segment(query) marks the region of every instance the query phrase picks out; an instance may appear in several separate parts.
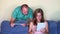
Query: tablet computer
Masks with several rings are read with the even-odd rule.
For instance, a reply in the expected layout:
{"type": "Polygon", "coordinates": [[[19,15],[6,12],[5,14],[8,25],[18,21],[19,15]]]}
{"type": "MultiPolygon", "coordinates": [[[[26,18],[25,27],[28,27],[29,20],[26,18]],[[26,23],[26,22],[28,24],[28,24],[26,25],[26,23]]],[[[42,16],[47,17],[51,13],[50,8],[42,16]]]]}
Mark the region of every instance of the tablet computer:
{"type": "Polygon", "coordinates": [[[37,26],[37,31],[40,31],[41,29],[46,27],[46,24],[44,23],[38,23],[37,26]]]}

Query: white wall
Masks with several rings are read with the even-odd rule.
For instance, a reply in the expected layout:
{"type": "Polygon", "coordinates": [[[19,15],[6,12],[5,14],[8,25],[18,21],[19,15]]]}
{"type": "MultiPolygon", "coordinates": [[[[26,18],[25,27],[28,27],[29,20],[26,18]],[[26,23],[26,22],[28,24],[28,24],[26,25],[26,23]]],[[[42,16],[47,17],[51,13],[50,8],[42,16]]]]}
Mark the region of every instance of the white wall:
{"type": "Polygon", "coordinates": [[[0,22],[1,24],[2,20],[10,20],[12,12],[13,12],[14,8],[17,8],[15,7],[19,6],[23,4],[27,4],[34,10],[37,8],[42,8],[45,14],[45,18],[48,20],[60,20],[60,15],[59,17],[60,11],[60,0],[0,0],[0,22]]]}

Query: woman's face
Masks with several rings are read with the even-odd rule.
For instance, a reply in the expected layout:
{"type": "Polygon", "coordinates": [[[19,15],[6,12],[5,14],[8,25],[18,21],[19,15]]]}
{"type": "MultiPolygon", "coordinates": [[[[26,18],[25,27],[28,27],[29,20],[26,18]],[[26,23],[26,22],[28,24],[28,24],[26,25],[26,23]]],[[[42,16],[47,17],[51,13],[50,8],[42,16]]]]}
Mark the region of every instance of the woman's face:
{"type": "Polygon", "coordinates": [[[27,14],[28,12],[28,8],[24,7],[22,9],[23,14],[27,14]]]}
{"type": "Polygon", "coordinates": [[[40,21],[42,17],[41,13],[37,13],[36,19],[38,20],[36,21],[40,21]]]}

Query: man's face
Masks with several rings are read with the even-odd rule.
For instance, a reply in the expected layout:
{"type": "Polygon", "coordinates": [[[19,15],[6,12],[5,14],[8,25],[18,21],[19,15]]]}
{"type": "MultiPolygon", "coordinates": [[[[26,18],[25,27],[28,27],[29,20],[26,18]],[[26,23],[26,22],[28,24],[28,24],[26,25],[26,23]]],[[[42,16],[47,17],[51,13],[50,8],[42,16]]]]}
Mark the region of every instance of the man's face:
{"type": "Polygon", "coordinates": [[[28,14],[28,8],[27,7],[23,7],[22,10],[23,14],[28,14]]]}

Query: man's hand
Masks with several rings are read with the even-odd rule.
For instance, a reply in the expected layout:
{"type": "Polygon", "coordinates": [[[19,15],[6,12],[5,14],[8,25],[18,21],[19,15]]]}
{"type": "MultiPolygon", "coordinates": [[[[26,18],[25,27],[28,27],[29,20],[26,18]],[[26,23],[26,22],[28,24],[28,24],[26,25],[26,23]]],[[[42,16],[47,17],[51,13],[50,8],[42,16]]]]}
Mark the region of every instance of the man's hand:
{"type": "Polygon", "coordinates": [[[27,25],[25,24],[19,24],[24,27],[27,25]]]}
{"type": "Polygon", "coordinates": [[[13,26],[16,24],[12,23],[10,25],[11,27],[15,27],[13,26]]]}
{"type": "Polygon", "coordinates": [[[14,23],[15,19],[13,18],[11,18],[10,22],[10,26],[13,27],[14,27],[15,24],[14,23]]]}

